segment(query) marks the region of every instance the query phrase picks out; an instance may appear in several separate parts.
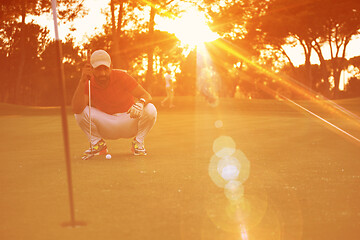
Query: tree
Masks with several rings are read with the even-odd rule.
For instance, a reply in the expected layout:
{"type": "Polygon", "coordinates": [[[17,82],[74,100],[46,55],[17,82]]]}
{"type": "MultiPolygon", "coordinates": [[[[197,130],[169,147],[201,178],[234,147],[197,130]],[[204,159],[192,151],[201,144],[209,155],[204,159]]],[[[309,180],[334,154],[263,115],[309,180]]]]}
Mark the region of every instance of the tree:
{"type": "Polygon", "coordinates": [[[293,72],[296,72],[295,67],[289,55],[285,50],[283,46],[287,44],[294,46],[298,44],[302,47],[304,55],[304,67],[305,71],[301,75],[297,75],[296,79],[302,82],[306,82],[309,87],[313,87],[314,85],[311,72],[311,65],[312,41],[311,32],[318,32],[316,24],[313,24],[314,20],[314,13],[309,10],[309,4],[311,4],[312,0],[307,0],[297,3],[292,0],[274,0],[267,3],[265,1],[261,1],[266,10],[259,16],[250,20],[249,28],[249,32],[258,38],[263,45],[271,45],[276,50],[285,56],[289,63],[293,72]]]}
{"type": "Polygon", "coordinates": [[[146,86],[149,92],[152,92],[152,87],[154,79],[154,51],[155,47],[153,43],[154,43],[154,34],[155,22],[155,18],[157,14],[162,15],[172,16],[174,12],[178,12],[178,6],[175,0],[152,0],[150,1],[145,1],[150,5],[150,9],[148,25],[148,36],[147,57],[148,61],[147,65],[146,80],[146,86]],[[172,3],[174,2],[175,4],[172,3]]]}
{"type": "Polygon", "coordinates": [[[181,73],[180,73],[176,75],[177,85],[176,93],[177,93],[181,95],[186,95],[188,94],[195,95],[196,91],[196,75],[197,77],[196,68],[196,49],[192,50],[189,54],[180,64],[181,73]]]}
{"type": "MultiPolygon", "coordinates": [[[[318,55],[320,60],[325,59],[321,50],[321,45],[327,44],[328,47],[331,54],[330,60],[330,67],[334,81],[334,85],[335,95],[337,95],[339,91],[339,84],[341,71],[347,66],[346,53],[347,47],[352,38],[356,35],[360,33],[360,2],[355,0],[348,0],[340,1],[328,0],[324,2],[317,1],[313,8],[318,9],[317,19],[322,25],[323,30],[317,39],[313,38],[313,48],[318,55]]],[[[321,64],[326,64],[323,60],[321,64]]]]}
{"type": "Polygon", "coordinates": [[[137,24],[137,20],[135,16],[134,9],[144,10],[142,6],[136,3],[136,1],[118,0],[110,0],[111,18],[111,30],[112,42],[111,47],[113,59],[113,63],[114,67],[125,67],[123,57],[121,53],[121,48],[123,48],[124,40],[123,42],[121,38],[126,39],[126,33],[124,27],[130,22],[137,24]],[[116,17],[116,9],[118,13],[116,17]]]}
{"type": "MultiPolygon", "coordinates": [[[[17,102],[23,93],[22,86],[24,83],[24,71],[26,59],[34,56],[27,56],[26,44],[32,32],[28,32],[28,24],[26,24],[26,18],[30,15],[38,16],[47,12],[50,12],[51,8],[51,1],[29,0],[15,0],[13,1],[1,1],[0,6],[0,30],[7,26],[12,26],[16,27],[16,31],[13,31],[14,34],[18,34],[16,42],[18,43],[16,48],[19,53],[16,66],[17,75],[14,78],[14,83],[12,86],[12,92],[9,97],[12,98],[12,102],[17,102]]],[[[80,16],[85,13],[85,9],[84,9],[81,1],[80,3],[76,0],[59,0],[58,2],[60,19],[64,21],[72,21],[75,17],[80,16]]],[[[5,45],[14,38],[3,30],[0,33],[0,38],[5,45]]],[[[7,47],[9,51],[12,47],[7,47]]],[[[5,54],[9,57],[9,52],[5,54]]],[[[36,57],[38,54],[35,54],[36,57]]]]}
{"type": "MultiPolygon", "coordinates": [[[[263,0],[245,1],[235,0],[222,7],[215,13],[220,21],[216,24],[223,28],[228,35],[235,35],[232,33],[237,33],[245,32],[245,39],[263,49],[267,46],[271,46],[285,56],[294,71],[296,67],[293,65],[289,56],[284,49],[283,46],[287,44],[293,45],[298,44],[303,47],[305,67],[306,71],[304,76],[297,76],[297,79],[302,78],[308,79],[309,87],[315,88],[316,84],[313,80],[310,58],[313,50],[318,56],[320,61],[324,80],[328,81],[329,76],[332,75],[335,83],[335,90],[338,91],[340,73],[344,66],[344,59],[346,55],[346,48],[351,38],[359,33],[360,25],[360,2],[355,0],[338,1],[332,0],[306,0],[302,1],[286,0],[263,0]],[[327,63],[324,57],[324,47],[328,47],[331,54],[331,61],[327,63]]],[[[213,3],[219,3],[219,1],[207,0],[213,3]]]]}
{"type": "MultiPolygon", "coordinates": [[[[36,89],[37,89],[39,98],[37,102],[42,105],[58,106],[60,103],[60,94],[58,80],[55,76],[57,75],[57,64],[54,55],[56,55],[57,47],[56,43],[52,40],[46,47],[40,56],[40,63],[41,67],[39,75],[37,81],[38,85],[36,89]]],[[[79,47],[75,46],[74,39],[68,38],[62,43],[63,63],[65,78],[65,83],[67,90],[66,101],[68,105],[71,101],[72,96],[77,86],[79,80],[81,76],[81,70],[83,66],[83,62],[79,54],[80,50],[79,47]]]]}
{"type": "Polygon", "coordinates": [[[5,83],[1,89],[2,97],[1,101],[7,102],[20,103],[31,102],[31,98],[34,94],[34,89],[41,65],[40,62],[39,55],[45,48],[49,41],[47,40],[48,30],[42,28],[38,25],[33,23],[29,23],[25,25],[27,38],[21,40],[21,23],[3,23],[3,28],[0,34],[3,40],[0,44],[0,55],[2,64],[0,66],[0,71],[2,74],[2,83],[5,83]],[[23,63],[22,72],[25,77],[18,83],[19,60],[24,56],[23,63]],[[13,94],[17,93],[16,99],[13,94]],[[27,47],[23,49],[23,44],[27,47]]]}
{"type": "Polygon", "coordinates": [[[346,94],[349,97],[360,97],[360,56],[359,56],[349,59],[348,65],[353,67],[352,72],[353,76],[349,79],[347,85],[345,86],[346,94]]]}
{"type": "MultiPolygon", "coordinates": [[[[222,95],[228,95],[232,96],[235,92],[236,88],[241,82],[240,78],[249,79],[249,70],[247,69],[255,59],[259,59],[260,53],[264,46],[263,41],[259,36],[248,31],[250,30],[252,22],[250,20],[255,17],[261,15],[262,9],[262,5],[255,5],[260,2],[254,2],[239,0],[227,1],[225,5],[223,1],[215,0],[204,0],[204,6],[207,13],[212,17],[213,21],[210,28],[221,36],[222,36],[221,40],[208,44],[208,50],[210,50],[216,68],[220,75],[222,80],[222,95]],[[219,46],[226,46],[226,52],[225,49],[219,49],[219,46]]],[[[246,82],[242,81],[242,86],[251,86],[246,82]]]]}
{"type": "MultiPolygon", "coordinates": [[[[305,58],[305,66],[308,73],[306,77],[312,80],[310,57],[312,49],[318,55],[321,65],[324,80],[328,81],[329,75],[333,76],[335,87],[334,86],[335,93],[339,91],[339,86],[340,74],[345,66],[346,47],[353,36],[359,33],[360,25],[360,5],[358,1],[351,0],[341,1],[326,0],[310,1],[303,1],[299,3],[289,0],[272,0],[269,4],[265,15],[259,20],[262,24],[261,28],[264,34],[272,37],[276,40],[287,39],[291,38],[295,39],[303,46],[305,58]],[[330,60],[328,63],[325,59],[323,50],[326,45],[329,49],[330,55],[330,60]]],[[[310,81],[310,87],[314,88],[316,82],[310,81]]]]}

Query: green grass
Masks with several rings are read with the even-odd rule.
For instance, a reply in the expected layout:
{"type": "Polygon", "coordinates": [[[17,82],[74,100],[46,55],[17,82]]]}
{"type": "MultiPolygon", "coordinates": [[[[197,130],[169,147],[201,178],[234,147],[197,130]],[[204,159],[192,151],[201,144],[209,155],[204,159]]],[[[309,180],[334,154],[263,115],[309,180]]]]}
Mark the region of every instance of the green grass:
{"type": "MultiPolygon", "coordinates": [[[[81,152],[88,147],[86,138],[77,125],[70,111],[68,115],[76,221],[85,221],[88,225],[77,228],[64,228],[60,224],[70,221],[66,172],[63,144],[60,112],[59,108],[38,108],[0,104],[1,155],[0,180],[0,239],[11,240],[28,239],[173,239],[241,239],[241,228],[245,228],[249,239],[263,240],[276,239],[358,239],[360,232],[358,226],[360,222],[359,188],[360,180],[360,145],[339,132],[328,127],[319,120],[286,103],[273,100],[244,100],[222,99],[218,107],[212,108],[202,100],[189,97],[177,97],[176,108],[170,110],[159,107],[160,97],[154,101],[158,109],[158,121],[146,140],[146,146],[149,154],[145,157],[135,157],[130,154],[130,139],[107,141],[112,157],[109,161],[102,157],[86,161],[80,161],[81,152]],[[231,205],[224,195],[224,189],[217,187],[209,176],[209,162],[214,153],[211,146],[219,136],[229,136],[236,142],[236,147],[246,155],[251,165],[249,178],[244,184],[244,203],[240,205],[231,205]],[[216,128],[214,122],[221,119],[224,127],[216,128]],[[242,213],[244,221],[239,221],[235,213],[242,213]]],[[[360,139],[359,123],[327,110],[320,105],[302,101],[304,105],[360,139]]],[[[336,102],[358,115],[360,107],[360,99],[351,99],[336,102]]]]}

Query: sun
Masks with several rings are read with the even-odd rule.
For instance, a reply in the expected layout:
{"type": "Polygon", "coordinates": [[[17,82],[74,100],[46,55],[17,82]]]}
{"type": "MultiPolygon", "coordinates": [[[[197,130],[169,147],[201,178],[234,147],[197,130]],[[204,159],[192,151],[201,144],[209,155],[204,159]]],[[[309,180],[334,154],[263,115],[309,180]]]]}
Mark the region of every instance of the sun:
{"type": "Polygon", "coordinates": [[[194,9],[190,9],[190,10],[186,12],[181,16],[173,20],[169,20],[169,19],[162,21],[158,23],[158,28],[167,32],[172,33],[183,43],[193,48],[194,47],[204,43],[213,41],[219,38],[219,35],[211,31],[211,30],[207,24],[207,20],[204,14],[194,9]]]}

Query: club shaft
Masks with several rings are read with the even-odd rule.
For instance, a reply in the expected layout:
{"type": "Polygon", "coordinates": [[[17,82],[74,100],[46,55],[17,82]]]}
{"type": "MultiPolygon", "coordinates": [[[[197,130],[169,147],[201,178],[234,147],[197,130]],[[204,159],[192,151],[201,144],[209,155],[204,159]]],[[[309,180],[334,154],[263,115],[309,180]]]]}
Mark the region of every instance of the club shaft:
{"type": "Polygon", "coordinates": [[[91,82],[89,78],[88,82],[89,104],[89,130],[90,138],[90,142],[91,154],[93,151],[93,147],[91,139],[92,139],[92,127],[91,110],[91,82]]]}

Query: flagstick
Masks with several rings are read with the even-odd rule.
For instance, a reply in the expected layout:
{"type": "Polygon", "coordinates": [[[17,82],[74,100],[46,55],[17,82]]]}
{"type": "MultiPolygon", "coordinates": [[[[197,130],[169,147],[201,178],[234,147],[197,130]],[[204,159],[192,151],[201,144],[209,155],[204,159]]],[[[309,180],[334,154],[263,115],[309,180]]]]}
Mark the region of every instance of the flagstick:
{"type": "Polygon", "coordinates": [[[58,71],[59,83],[61,95],[61,106],[62,124],[64,144],[66,161],[67,173],[67,177],[69,197],[70,213],[70,223],[63,223],[62,226],[69,226],[74,227],[78,225],[84,225],[84,223],[76,222],[75,221],[74,205],[73,196],[73,191],[71,171],[70,153],[69,142],[68,125],[66,115],[66,97],[65,80],[63,67],[62,60],[62,53],[61,42],[59,38],[58,30],[57,15],[56,4],[56,0],[51,0],[52,7],[53,17],[55,33],[55,41],[57,52],[57,59],[58,71]]]}

